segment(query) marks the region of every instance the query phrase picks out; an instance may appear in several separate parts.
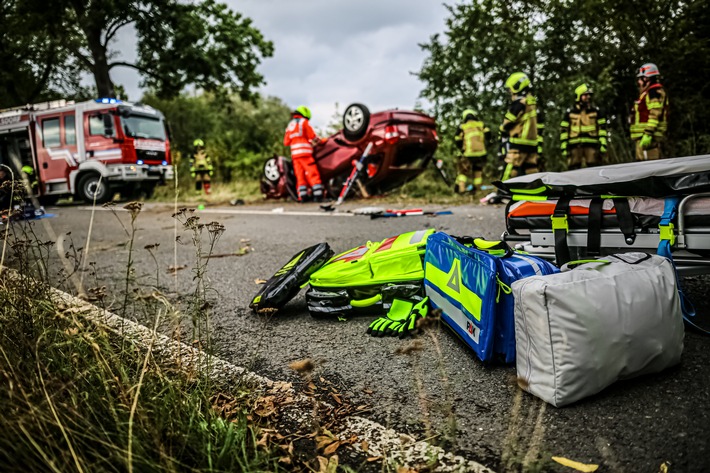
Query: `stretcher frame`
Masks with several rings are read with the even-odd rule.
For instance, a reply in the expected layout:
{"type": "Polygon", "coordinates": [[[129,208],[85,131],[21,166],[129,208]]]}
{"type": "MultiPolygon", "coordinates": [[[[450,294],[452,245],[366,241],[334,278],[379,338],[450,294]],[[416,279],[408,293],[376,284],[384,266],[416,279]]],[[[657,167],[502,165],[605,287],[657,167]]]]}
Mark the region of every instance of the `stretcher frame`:
{"type": "MultiPolygon", "coordinates": [[[[710,192],[687,195],[682,198],[678,208],[677,223],[674,229],[675,241],[672,247],[673,259],[680,275],[685,276],[703,274],[710,274],[710,226],[691,227],[687,225],[686,213],[689,203],[696,199],[710,196],[710,192]]],[[[656,254],[660,240],[660,231],[657,227],[644,230],[636,227],[636,236],[632,243],[628,241],[620,229],[607,228],[601,230],[601,256],[617,253],[639,251],[656,254]]],[[[552,229],[531,229],[525,233],[512,233],[506,230],[501,238],[518,249],[551,261],[555,261],[555,237],[552,229]]],[[[570,229],[567,233],[567,241],[572,259],[582,259],[587,257],[586,253],[588,233],[586,229],[570,229]]]]}

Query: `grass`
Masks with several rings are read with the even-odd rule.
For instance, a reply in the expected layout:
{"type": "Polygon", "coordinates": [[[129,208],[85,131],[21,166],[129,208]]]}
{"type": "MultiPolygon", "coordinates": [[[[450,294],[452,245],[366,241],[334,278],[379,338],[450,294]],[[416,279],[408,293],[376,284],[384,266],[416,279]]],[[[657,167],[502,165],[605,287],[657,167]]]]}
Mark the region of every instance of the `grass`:
{"type": "MultiPolygon", "coordinates": [[[[147,348],[86,321],[73,307],[65,307],[53,297],[52,285],[62,285],[63,280],[51,281],[47,271],[51,242],[41,242],[34,232],[34,223],[10,222],[2,236],[3,251],[7,253],[7,263],[18,271],[1,268],[0,289],[0,407],[4,415],[0,416],[0,471],[206,471],[282,471],[276,451],[264,442],[260,443],[262,424],[252,413],[261,393],[247,385],[219,386],[201,372],[186,372],[153,355],[153,339],[147,348]]],[[[132,291],[132,251],[140,203],[128,203],[130,220],[125,227],[129,251],[125,281],[123,312],[141,307],[150,309],[157,327],[161,318],[179,313],[155,290],[142,306],[127,300],[132,291]]],[[[213,227],[201,225],[195,217],[183,224],[197,240],[197,252],[213,250],[213,227]],[[203,246],[199,237],[204,227],[211,235],[203,246]]],[[[198,284],[190,301],[193,319],[203,317],[204,282],[198,284]]],[[[195,269],[198,281],[204,279],[206,260],[199,260],[195,269]]],[[[75,268],[82,267],[80,255],[75,257],[75,268]]]]}

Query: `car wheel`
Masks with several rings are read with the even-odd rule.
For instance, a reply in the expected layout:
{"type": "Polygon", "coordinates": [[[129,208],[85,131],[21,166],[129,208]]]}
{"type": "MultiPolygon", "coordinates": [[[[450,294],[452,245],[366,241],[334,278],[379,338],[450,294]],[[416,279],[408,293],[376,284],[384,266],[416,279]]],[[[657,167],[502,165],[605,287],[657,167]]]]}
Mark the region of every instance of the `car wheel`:
{"type": "Polygon", "coordinates": [[[278,165],[278,161],[276,157],[272,157],[267,160],[264,164],[263,173],[266,179],[271,182],[278,182],[281,176],[281,173],[278,165]]]}
{"type": "Polygon", "coordinates": [[[356,103],[350,105],[347,107],[343,116],[343,134],[348,141],[356,141],[362,138],[366,133],[369,125],[370,117],[370,113],[367,107],[361,104],[356,103]]]}
{"type": "Polygon", "coordinates": [[[94,200],[98,204],[102,204],[108,202],[112,196],[109,190],[109,187],[107,181],[101,178],[100,174],[90,173],[82,176],[79,180],[77,186],[77,196],[88,204],[93,204],[94,200]]]}

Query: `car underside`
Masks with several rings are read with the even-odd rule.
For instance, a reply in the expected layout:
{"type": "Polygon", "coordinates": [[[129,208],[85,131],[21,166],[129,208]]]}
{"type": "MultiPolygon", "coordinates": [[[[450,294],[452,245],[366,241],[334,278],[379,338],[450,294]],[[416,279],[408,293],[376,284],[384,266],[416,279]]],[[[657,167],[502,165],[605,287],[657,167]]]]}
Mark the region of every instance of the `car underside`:
{"type": "MultiPolygon", "coordinates": [[[[420,112],[393,109],[371,114],[363,104],[353,104],[346,108],[343,118],[343,129],[330,136],[324,143],[315,146],[314,157],[329,198],[337,196],[352,170],[355,162],[359,161],[369,144],[370,151],[365,161],[365,169],[358,185],[354,187],[355,192],[364,195],[378,195],[398,187],[415,178],[425,170],[435,153],[438,143],[435,120],[420,112]]],[[[297,201],[296,182],[290,158],[275,156],[266,161],[261,182],[261,190],[266,198],[290,198],[297,201]]]]}

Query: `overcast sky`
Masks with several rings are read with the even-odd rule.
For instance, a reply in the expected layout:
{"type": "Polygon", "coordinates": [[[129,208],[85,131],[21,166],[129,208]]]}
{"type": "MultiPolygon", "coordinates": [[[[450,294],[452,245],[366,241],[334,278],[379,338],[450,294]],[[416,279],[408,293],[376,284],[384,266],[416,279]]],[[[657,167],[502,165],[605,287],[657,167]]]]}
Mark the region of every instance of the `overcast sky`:
{"type": "MultiPolygon", "coordinates": [[[[363,0],[353,1],[331,0],[224,0],[233,9],[252,19],[254,24],[275,47],[274,56],[263,61],[259,69],[267,83],[260,90],[261,94],[279,97],[292,107],[304,104],[312,109],[314,126],[324,127],[335,113],[336,102],[341,114],[347,105],[354,102],[363,103],[373,111],[396,107],[406,109],[413,108],[423,86],[412,73],[420,70],[425,56],[418,44],[427,41],[432,34],[443,32],[447,10],[441,0],[363,0]]],[[[142,94],[137,73],[124,67],[112,70],[113,81],[124,85],[131,100],[136,101],[142,94]]],[[[132,32],[126,29],[117,43],[127,61],[135,57],[134,47],[130,48],[132,32]]]]}

